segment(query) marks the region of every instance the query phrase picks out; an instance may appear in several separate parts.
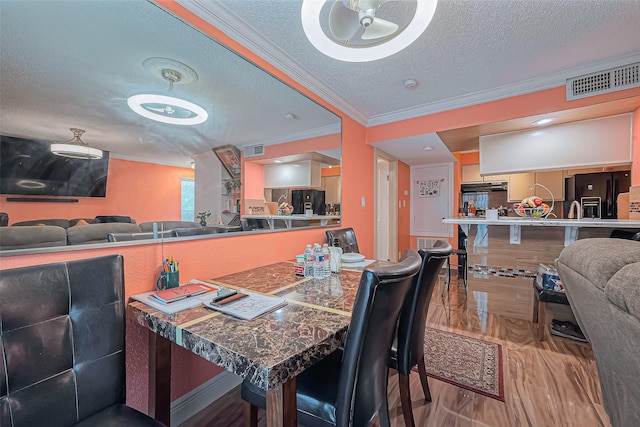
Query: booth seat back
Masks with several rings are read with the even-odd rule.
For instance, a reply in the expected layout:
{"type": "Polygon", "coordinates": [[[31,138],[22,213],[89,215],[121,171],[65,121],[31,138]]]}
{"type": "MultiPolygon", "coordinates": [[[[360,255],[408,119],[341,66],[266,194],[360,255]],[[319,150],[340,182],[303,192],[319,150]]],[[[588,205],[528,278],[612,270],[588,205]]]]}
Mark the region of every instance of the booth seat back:
{"type": "Polygon", "coordinates": [[[105,257],[5,270],[0,273],[0,352],[2,359],[0,366],[0,425],[4,427],[39,426],[69,426],[116,404],[124,402],[125,393],[124,324],[124,297],[123,260],[120,254],[105,257]]]}
{"type": "Polygon", "coordinates": [[[14,227],[0,227],[0,250],[7,250],[37,248],[59,246],[67,246],[67,233],[66,229],[58,226],[25,226],[14,227]]]}
{"type": "Polygon", "coordinates": [[[67,239],[69,245],[86,244],[108,242],[108,237],[109,233],[137,233],[141,232],[139,225],[128,223],[113,222],[111,223],[100,223],[74,226],[67,229],[67,239]]]}

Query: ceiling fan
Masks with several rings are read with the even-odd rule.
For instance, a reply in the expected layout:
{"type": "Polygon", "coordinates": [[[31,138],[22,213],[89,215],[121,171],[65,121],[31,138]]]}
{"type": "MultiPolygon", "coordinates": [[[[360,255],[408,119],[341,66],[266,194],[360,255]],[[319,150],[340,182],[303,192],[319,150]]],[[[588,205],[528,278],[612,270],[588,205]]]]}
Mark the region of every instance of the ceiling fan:
{"type": "Polygon", "coordinates": [[[362,26],[365,30],[360,39],[367,40],[377,39],[392,35],[398,30],[399,26],[392,22],[379,18],[375,16],[377,10],[381,5],[390,0],[337,0],[331,8],[329,16],[329,26],[331,31],[336,38],[343,40],[350,40],[362,26]]]}

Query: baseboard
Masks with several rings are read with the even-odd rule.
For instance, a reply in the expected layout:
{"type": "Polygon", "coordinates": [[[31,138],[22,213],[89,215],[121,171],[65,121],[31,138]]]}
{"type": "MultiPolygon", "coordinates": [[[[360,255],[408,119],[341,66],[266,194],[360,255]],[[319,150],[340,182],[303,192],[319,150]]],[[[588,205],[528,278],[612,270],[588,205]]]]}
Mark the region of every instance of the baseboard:
{"type": "Polygon", "coordinates": [[[188,393],[173,401],[171,405],[170,417],[172,426],[177,426],[193,416],[242,383],[241,377],[227,371],[224,371],[217,375],[188,393]]]}

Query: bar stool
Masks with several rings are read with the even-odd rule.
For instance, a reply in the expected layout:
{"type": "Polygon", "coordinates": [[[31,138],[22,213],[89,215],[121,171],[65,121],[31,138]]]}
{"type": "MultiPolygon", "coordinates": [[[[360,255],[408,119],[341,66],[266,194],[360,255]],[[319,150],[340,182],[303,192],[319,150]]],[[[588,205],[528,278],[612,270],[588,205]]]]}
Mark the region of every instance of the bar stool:
{"type": "MultiPolygon", "coordinates": [[[[454,249],[451,254],[447,259],[446,263],[447,273],[446,280],[442,290],[442,296],[443,298],[448,291],[451,278],[451,268],[453,267],[458,270],[458,283],[460,283],[460,268],[464,269],[463,270],[462,275],[462,283],[464,287],[466,294],[467,290],[467,272],[468,268],[467,263],[467,253],[466,249],[454,249]],[[451,256],[457,256],[458,261],[454,264],[451,263],[451,256]]],[[[464,245],[466,248],[466,239],[464,245]]]]}

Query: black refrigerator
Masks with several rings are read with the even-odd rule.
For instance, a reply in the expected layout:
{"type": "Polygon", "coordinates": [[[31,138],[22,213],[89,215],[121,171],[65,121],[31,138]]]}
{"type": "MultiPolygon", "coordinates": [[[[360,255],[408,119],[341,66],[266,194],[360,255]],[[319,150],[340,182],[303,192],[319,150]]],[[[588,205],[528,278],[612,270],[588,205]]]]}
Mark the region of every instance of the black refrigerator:
{"type": "Polygon", "coordinates": [[[567,218],[571,202],[575,200],[582,203],[582,214],[583,218],[599,217],[603,219],[617,219],[617,198],[620,193],[628,192],[631,184],[631,175],[630,171],[619,171],[617,172],[608,172],[585,174],[577,174],[571,177],[565,178],[565,188],[564,217],[567,218]],[[598,197],[600,200],[599,208],[596,203],[589,203],[597,200],[598,197]]]}
{"type": "Polygon", "coordinates": [[[325,191],[321,190],[292,190],[292,204],[294,208],[293,214],[305,214],[305,205],[312,209],[314,215],[326,215],[325,198],[325,191]]]}

